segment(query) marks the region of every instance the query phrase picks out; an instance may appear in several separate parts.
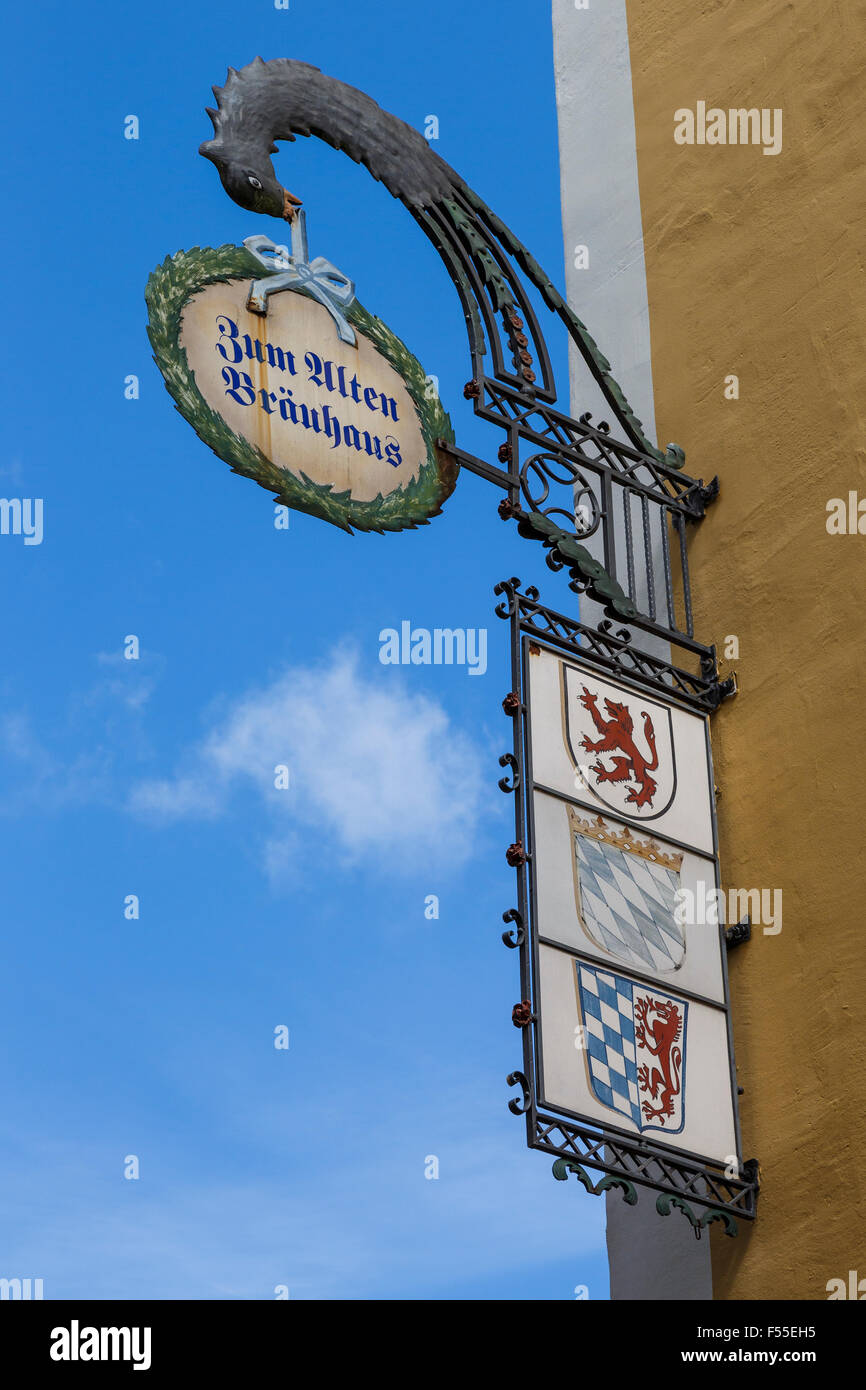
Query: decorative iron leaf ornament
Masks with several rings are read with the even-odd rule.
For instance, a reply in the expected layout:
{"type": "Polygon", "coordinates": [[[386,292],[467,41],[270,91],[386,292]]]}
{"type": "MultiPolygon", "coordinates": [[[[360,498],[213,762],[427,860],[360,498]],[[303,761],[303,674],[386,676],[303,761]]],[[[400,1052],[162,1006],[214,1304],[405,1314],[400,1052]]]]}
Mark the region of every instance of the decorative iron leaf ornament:
{"type": "Polygon", "coordinates": [[[599,1195],[610,1190],[618,1189],[622,1190],[624,1203],[632,1206],[637,1204],[638,1198],[634,1185],[624,1177],[605,1175],[594,1183],[584,1167],[576,1162],[562,1158],[557,1158],[552,1165],[553,1177],[559,1181],[567,1181],[569,1173],[575,1174],[589,1195],[599,1195]]]}
{"type": "Polygon", "coordinates": [[[728,1212],[715,1208],[705,1208],[699,1216],[689,1204],[678,1197],[663,1193],[656,1198],[656,1209],[661,1216],[670,1215],[673,1206],[682,1211],[691,1225],[697,1239],[701,1238],[702,1231],[715,1222],[722,1222],[723,1232],[727,1237],[735,1237],[738,1233],[737,1223],[728,1212]]]}

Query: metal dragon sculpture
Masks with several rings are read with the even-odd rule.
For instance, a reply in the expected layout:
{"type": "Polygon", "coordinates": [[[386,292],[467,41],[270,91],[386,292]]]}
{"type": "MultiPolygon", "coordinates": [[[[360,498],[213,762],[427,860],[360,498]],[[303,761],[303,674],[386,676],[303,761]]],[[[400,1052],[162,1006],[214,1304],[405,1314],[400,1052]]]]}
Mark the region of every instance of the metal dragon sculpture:
{"type": "MultiPolygon", "coordinates": [[[[214,126],[214,137],[202,143],[198,152],[215,164],[225,190],[235,203],[249,211],[292,220],[302,201],[282,186],[274,171],[271,156],[278,151],[277,141],[294,141],[298,135],[318,137],[362,165],[409,209],[445,256],[451,271],[461,279],[460,248],[442,245],[444,228],[451,228],[476,254],[488,286],[494,289],[494,308],[503,309],[515,303],[514,288],[490,241],[491,236],[517,262],[541,292],[548,305],[561,315],[612,407],[635,445],[669,467],[682,468],[685,453],[675,444],[660,452],[645,436],[607,362],[585,328],[526,249],[466,183],[464,179],[435,152],[419,131],[385,110],[362,91],[328,76],[310,64],[288,59],[262,60],[259,56],[240,70],[229,67],[225,86],[212,88],[218,106],[206,108],[214,126]]],[[[534,384],[535,372],[520,372],[523,383],[534,384]]],[[[482,347],[474,322],[473,347],[482,347]]],[[[476,313],[463,299],[470,318],[476,313]]]]}
{"type": "Polygon", "coordinates": [[[277,151],[276,140],[294,141],[297,135],[317,136],[361,164],[410,208],[425,208],[450,198],[456,188],[466,193],[467,185],[431,148],[419,132],[379,107],[367,94],[327,76],[309,64],[286,59],[268,61],[258,58],[239,71],[229,67],[225,87],[213,89],[218,108],[206,108],[214,126],[214,138],[201,144],[199,152],[215,164],[227,194],[246,210],[292,219],[301,201],[282,187],[276,177],[270,156],[277,151]]]}

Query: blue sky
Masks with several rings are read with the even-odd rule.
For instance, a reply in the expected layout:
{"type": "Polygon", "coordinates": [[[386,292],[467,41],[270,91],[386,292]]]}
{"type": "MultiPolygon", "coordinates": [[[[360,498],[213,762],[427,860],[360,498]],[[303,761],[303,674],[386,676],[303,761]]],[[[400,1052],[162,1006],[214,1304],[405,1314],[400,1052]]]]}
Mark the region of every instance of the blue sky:
{"type": "MultiPolygon", "coordinates": [[[[350,536],[302,514],[277,532],[269,494],[220,463],[175,411],[149,355],[143,291],[148,272],[170,252],[280,229],[231,204],[197,146],[209,133],[210,86],[256,55],[300,57],[361,88],[414,125],[439,116],[438,148],[563,282],[550,12],[515,0],[405,5],[292,0],[287,13],[267,3],[72,7],[50,1],[7,18],[12,212],[5,224],[7,367],[0,493],[44,500],[44,543],[0,536],[4,622],[0,733],[4,945],[0,997],[5,1038],[0,1114],[1,1276],[43,1278],[46,1297],[270,1299],[280,1283],[296,1298],[572,1298],[578,1284],[607,1297],[603,1203],[551,1178],[549,1159],[528,1151],[503,1078],[521,1059],[509,1012],[519,993],[516,960],[499,944],[500,914],[514,902],[513,874],[504,861],[512,808],[495,786],[511,730],[499,707],[508,685],[507,628],[493,616],[493,583],[515,573],[561,606],[569,597],[532,547],[496,516],[497,492],[468,475],[431,526],[395,536],[350,536]],[[378,633],[406,618],[416,626],[488,628],[488,669],[381,666],[378,633]],[[275,763],[291,767],[290,791],[273,790],[275,763]],[[126,374],[141,377],[140,400],[123,399],[126,374]],[[140,140],[122,138],[127,114],[140,117],[140,140]],[[290,1028],[289,1051],[274,1050],[274,1027],[290,1028]],[[139,895],[140,920],[124,919],[126,895],[139,895]],[[139,637],[140,660],[123,659],[126,635],[139,637]],[[123,1178],[127,1154],[139,1156],[140,1180],[123,1178]],[[426,895],[439,895],[440,919],[424,919],[426,895]],[[439,1180],[424,1180],[425,1156],[439,1157],[439,1180]]],[[[305,200],[311,255],[323,254],[356,280],[357,292],[436,375],[461,445],[494,458],[499,432],[476,422],[461,392],[470,370],[460,306],[440,262],[403,207],[361,169],[320,142],[299,140],[275,159],[278,176],[305,200]]]]}

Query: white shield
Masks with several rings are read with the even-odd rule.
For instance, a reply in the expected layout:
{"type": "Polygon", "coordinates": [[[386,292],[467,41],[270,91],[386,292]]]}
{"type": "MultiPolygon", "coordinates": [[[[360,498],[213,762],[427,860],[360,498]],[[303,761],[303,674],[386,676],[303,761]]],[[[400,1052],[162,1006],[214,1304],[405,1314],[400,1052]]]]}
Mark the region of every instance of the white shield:
{"type": "Polygon", "coordinates": [[[580,781],[602,804],[628,817],[649,821],[661,816],[673,803],[677,784],[671,711],[656,701],[567,666],[562,666],[566,745],[580,781]]]}

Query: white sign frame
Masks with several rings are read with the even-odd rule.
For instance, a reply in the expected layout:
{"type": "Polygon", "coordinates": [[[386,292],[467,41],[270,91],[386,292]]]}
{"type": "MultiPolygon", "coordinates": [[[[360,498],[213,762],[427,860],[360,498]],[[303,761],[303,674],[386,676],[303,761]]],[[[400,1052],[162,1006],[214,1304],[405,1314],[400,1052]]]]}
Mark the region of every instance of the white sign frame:
{"type": "MultiPolygon", "coordinates": [[[[534,1062],[538,1108],[708,1165],[743,1166],[733,1054],[724,926],[686,926],[686,963],[682,971],[665,974],[616,959],[581,932],[574,900],[572,857],[565,814],[569,805],[589,821],[596,816],[630,831],[640,842],[651,837],[665,848],[673,846],[682,852],[688,887],[706,869],[716,890],[720,883],[709,719],[673,699],[652,697],[627,679],[602,673],[590,661],[557,650],[523,633],[520,639],[521,684],[524,695],[524,756],[534,1017],[534,1062]],[[636,989],[688,1003],[689,1026],[684,1121],[677,1134],[660,1127],[649,1130],[603,1103],[594,1094],[580,1045],[587,1033],[572,975],[580,965],[630,980],[636,989]],[[680,756],[680,765],[693,766],[696,752],[706,773],[678,807],[676,797],[654,817],[611,811],[576,770],[568,745],[561,668],[570,667],[589,687],[610,698],[622,692],[622,705],[670,709],[672,744],[684,733],[688,756],[680,756]],[[557,842],[542,842],[554,804],[563,810],[557,842]],[[551,872],[561,880],[552,893],[547,885],[551,872]],[[695,1087],[695,1074],[709,1079],[695,1087]]],[[[678,796],[685,786],[677,776],[678,796]]]]}

